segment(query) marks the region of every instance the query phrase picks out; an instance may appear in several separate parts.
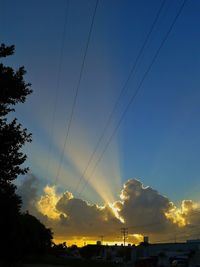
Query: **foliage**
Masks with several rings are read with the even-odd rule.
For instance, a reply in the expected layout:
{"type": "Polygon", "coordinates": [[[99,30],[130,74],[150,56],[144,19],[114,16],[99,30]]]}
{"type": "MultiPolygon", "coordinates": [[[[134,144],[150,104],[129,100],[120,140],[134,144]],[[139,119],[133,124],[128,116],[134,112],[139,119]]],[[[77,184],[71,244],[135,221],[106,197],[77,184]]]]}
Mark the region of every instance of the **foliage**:
{"type": "MultiPolygon", "coordinates": [[[[19,69],[15,71],[10,67],[8,67],[1,63],[0,66],[0,92],[1,90],[0,99],[0,141],[1,139],[0,148],[0,167],[1,165],[0,174],[0,185],[1,187],[13,180],[16,179],[19,174],[24,174],[29,170],[26,168],[22,168],[21,166],[26,159],[26,155],[21,151],[22,146],[27,142],[31,142],[31,134],[27,133],[27,129],[23,129],[21,124],[17,122],[16,118],[9,122],[5,116],[11,111],[15,111],[14,106],[18,103],[24,103],[27,97],[32,91],[30,88],[30,84],[24,81],[24,76],[25,72],[24,67],[20,67],[19,69]]],[[[0,57],[6,57],[6,55],[11,55],[14,51],[14,46],[6,47],[5,45],[1,45],[0,50],[0,57]]]]}
{"type": "MultiPolygon", "coordinates": [[[[13,182],[18,176],[27,173],[28,169],[22,166],[26,159],[26,155],[22,151],[23,145],[27,142],[31,142],[31,134],[18,122],[16,118],[12,119],[8,119],[9,113],[15,111],[14,106],[18,103],[24,103],[27,97],[32,91],[29,84],[24,81],[25,72],[24,67],[21,67],[15,71],[13,68],[6,66],[2,63],[0,63],[0,167],[0,206],[1,214],[0,225],[1,233],[0,240],[0,265],[9,266],[7,264],[21,259],[26,254],[36,253],[37,254],[42,254],[51,247],[52,235],[51,230],[46,228],[37,218],[28,214],[20,214],[21,203],[21,199],[16,193],[16,186],[13,182]]],[[[5,46],[3,43],[0,47],[0,58],[4,58],[14,53],[14,46],[5,46]]]]}
{"type": "MultiPolygon", "coordinates": [[[[20,220],[19,221],[21,202],[21,198],[16,193],[16,187],[12,182],[21,174],[25,174],[29,169],[22,167],[22,165],[26,159],[26,155],[21,150],[24,144],[31,141],[31,134],[29,134],[15,118],[9,121],[7,115],[14,110],[14,106],[18,103],[24,103],[27,97],[32,91],[29,84],[24,81],[24,76],[25,72],[24,67],[21,67],[15,71],[13,68],[5,66],[3,63],[0,63],[0,167],[0,206],[1,212],[0,229],[2,230],[1,239],[1,249],[0,247],[1,258],[13,257],[13,259],[17,257],[19,247],[18,247],[20,220]]],[[[14,53],[14,46],[5,46],[3,43],[0,47],[0,58],[4,58],[14,53]]]]}
{"type": "Polygon", "coordinates": [[[47,228],[35,217],[27,213],[26,214],[22,214],[20,217],[21,231],[21,237],[22,243],[21,241],[21,246],[23,250],[23,254],[27,255],[30,254],[42,254],[47,252],[51,248],[53,236],[51,230],[47,228]]]}

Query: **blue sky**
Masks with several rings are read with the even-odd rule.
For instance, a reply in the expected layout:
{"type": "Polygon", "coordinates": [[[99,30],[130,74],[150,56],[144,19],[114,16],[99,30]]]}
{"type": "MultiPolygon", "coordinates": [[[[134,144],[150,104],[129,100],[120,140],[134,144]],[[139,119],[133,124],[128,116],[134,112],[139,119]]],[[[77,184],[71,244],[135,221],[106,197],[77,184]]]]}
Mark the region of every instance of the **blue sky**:
{"type": "MultiPolygon", "coordinates": [[[[198,1],[188,0],[179,18],[153,67],[108,149],[103,157],[83,194],[84,197],[92,201],[102,201],[98,187],[107,190],[105,200],[110,193],[115,198],[124,182],[130,178],[139,178],[146,185],[152,186],[175,201],[191,198],[199,201],[200,177],[199,155],[200,151],[200,92],[199,88],[200,80],[199,72],[200,66],[200,24],[199,19],[200,5],[198,1]]],[[[17,66],[24,65],[27,71],[26,79],[31,82],[34,91],[25,104],[17,107],[17,117],[33,134],[33,143],[25,148],[29,157],[27,163],[32,171],[44,183],[54,183],[70,114],[74,93],[79,75],[95,1],[69,1],[68,14],[66,15],[67,1],[9,1],[1,0],[1,31],[2,41],[7,44],[16,44],[16,54],[5,60],[6,64],[17,66]],[[67,20],[65,34],[63,35],[65,18],[67,20]],[[56,102],[55,120],[52,119],[56,102]],[[60,57],[62,44],[63,50],[61,61],[60,57]]],[[[156,0],[128,1],[100,0],[97,10],[82,77],[74,115],[60,175],[57,182],[60,189],[65,188],[78,195],[75,185],[84,169],[124,83],[162,2],[156,0]]],[[[166,33],[178,9],[183,1],[166,0],[165,4],[155,29],[148,43],[134,76],[127,85],[127,93],[122,99],[98,152],[97,159],[130,98],[140,81],[163,37],[166,33]]]]}

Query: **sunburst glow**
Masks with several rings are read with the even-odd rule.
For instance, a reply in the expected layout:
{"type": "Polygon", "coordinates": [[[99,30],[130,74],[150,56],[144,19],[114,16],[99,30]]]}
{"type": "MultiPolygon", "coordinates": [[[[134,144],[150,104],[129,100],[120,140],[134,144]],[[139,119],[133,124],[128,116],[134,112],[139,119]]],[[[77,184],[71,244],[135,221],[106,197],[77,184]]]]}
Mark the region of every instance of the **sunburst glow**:
{"type": "Polygon", "coordinates": [[[120,222],[124,224],[125,222],[124,218],[122,218],[119,214],[120,209],[113,204],[112,203],[108,203],[108,205],[112,211],[114,215],[117,219],[119,219],[120,222]]]}

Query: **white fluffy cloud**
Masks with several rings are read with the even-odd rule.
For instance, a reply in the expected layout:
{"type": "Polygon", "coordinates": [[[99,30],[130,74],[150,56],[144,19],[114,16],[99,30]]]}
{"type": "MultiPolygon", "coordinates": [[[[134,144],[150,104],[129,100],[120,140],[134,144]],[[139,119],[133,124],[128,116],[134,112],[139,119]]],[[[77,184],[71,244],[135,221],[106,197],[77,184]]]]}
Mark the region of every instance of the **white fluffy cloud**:
{"type": "Polygon", "coordinates": [[[64,239],[87,237],[96,240],[98,236],[104,234],[107,240],[119,241],[120,227],[128,227],[129,231],[129,241],[135,241],[141,238],[141,235],[150,235],[154,241],[159,239],[172,237],[176,231],[179,238],[191,237],[199,230],[198,226],[200,221],[199,205],[191,200],[183,200],[180,208],[177,208],[167,197],[160,194],[155,190],[150,187],[145,187],[138,179],[130,179],[124,185],[120,195],[120,199],[113,203],[107,203],[103,206],[91,204],[81,199],[74,198],[72,194],[67,191],[62,194],[58,194],[55,187],[46,186],[43,191],[43,195],[38,196],[36,184],[36,178],[32,176],[20,186],[19,192],[22,196],[24,203],[24,209],[27,209],[50,227],[52,228],[55,234],[55,238],[64,239]]]}

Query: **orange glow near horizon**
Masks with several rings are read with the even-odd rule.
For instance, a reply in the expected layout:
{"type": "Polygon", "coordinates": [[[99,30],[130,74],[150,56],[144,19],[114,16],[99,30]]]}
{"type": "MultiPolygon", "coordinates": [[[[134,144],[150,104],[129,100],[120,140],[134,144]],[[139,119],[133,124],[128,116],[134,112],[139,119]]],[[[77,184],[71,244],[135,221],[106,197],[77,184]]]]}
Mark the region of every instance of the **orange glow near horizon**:
{"type": "MultiPolygon", "coordinates": [[[[65,238],[60,236],[60,237],[54,239],[53,242],[56,244],[58,244],[66,242],[67,246],[77,245],[79,247],[83,247],[83,246],[91,244],[92,245],[97,244],[97,241],[101,241],[97,238],[95,240],[95,237],[73,237],[70,239],[65,239],[65,238]]],[[[138,246],[144,239],[144,236],[136,233],[137,234],[129,234],[127,239],[126,241],[126,245],[129,244],[138,246]]],[[[114,246],[115,245],[120,246],[123,244],[123,240],[120,240],[119,242],[119,238],[116,239],[111,237],[104,240],[103,239],[102,245],[110,245],[114,246]]]]}
{"type": "MultiPolygon", "coordinates": [[[[98,239],[94,240],[95,239],[88,239],[84,238],[76,239],[72,239],[68,240],[63,238],[56,238],[52,241],[56,244],[58,244],[66,242],[66,244],[68,247],[74,245],[79,246],[77,247],[82,247],[88,245],[93,245],[97,244],[98,239]]],[[[102,243],[102,245],[106,245],[115,246],[113,245],[121,246],[123,244],[123,240],[121,241],[116,241],[104,240],[102,243]]],[[[131,244],[138,245],[142,240],[140,242],[126,242],[126,246],[129,243],[131,244]]]]}

